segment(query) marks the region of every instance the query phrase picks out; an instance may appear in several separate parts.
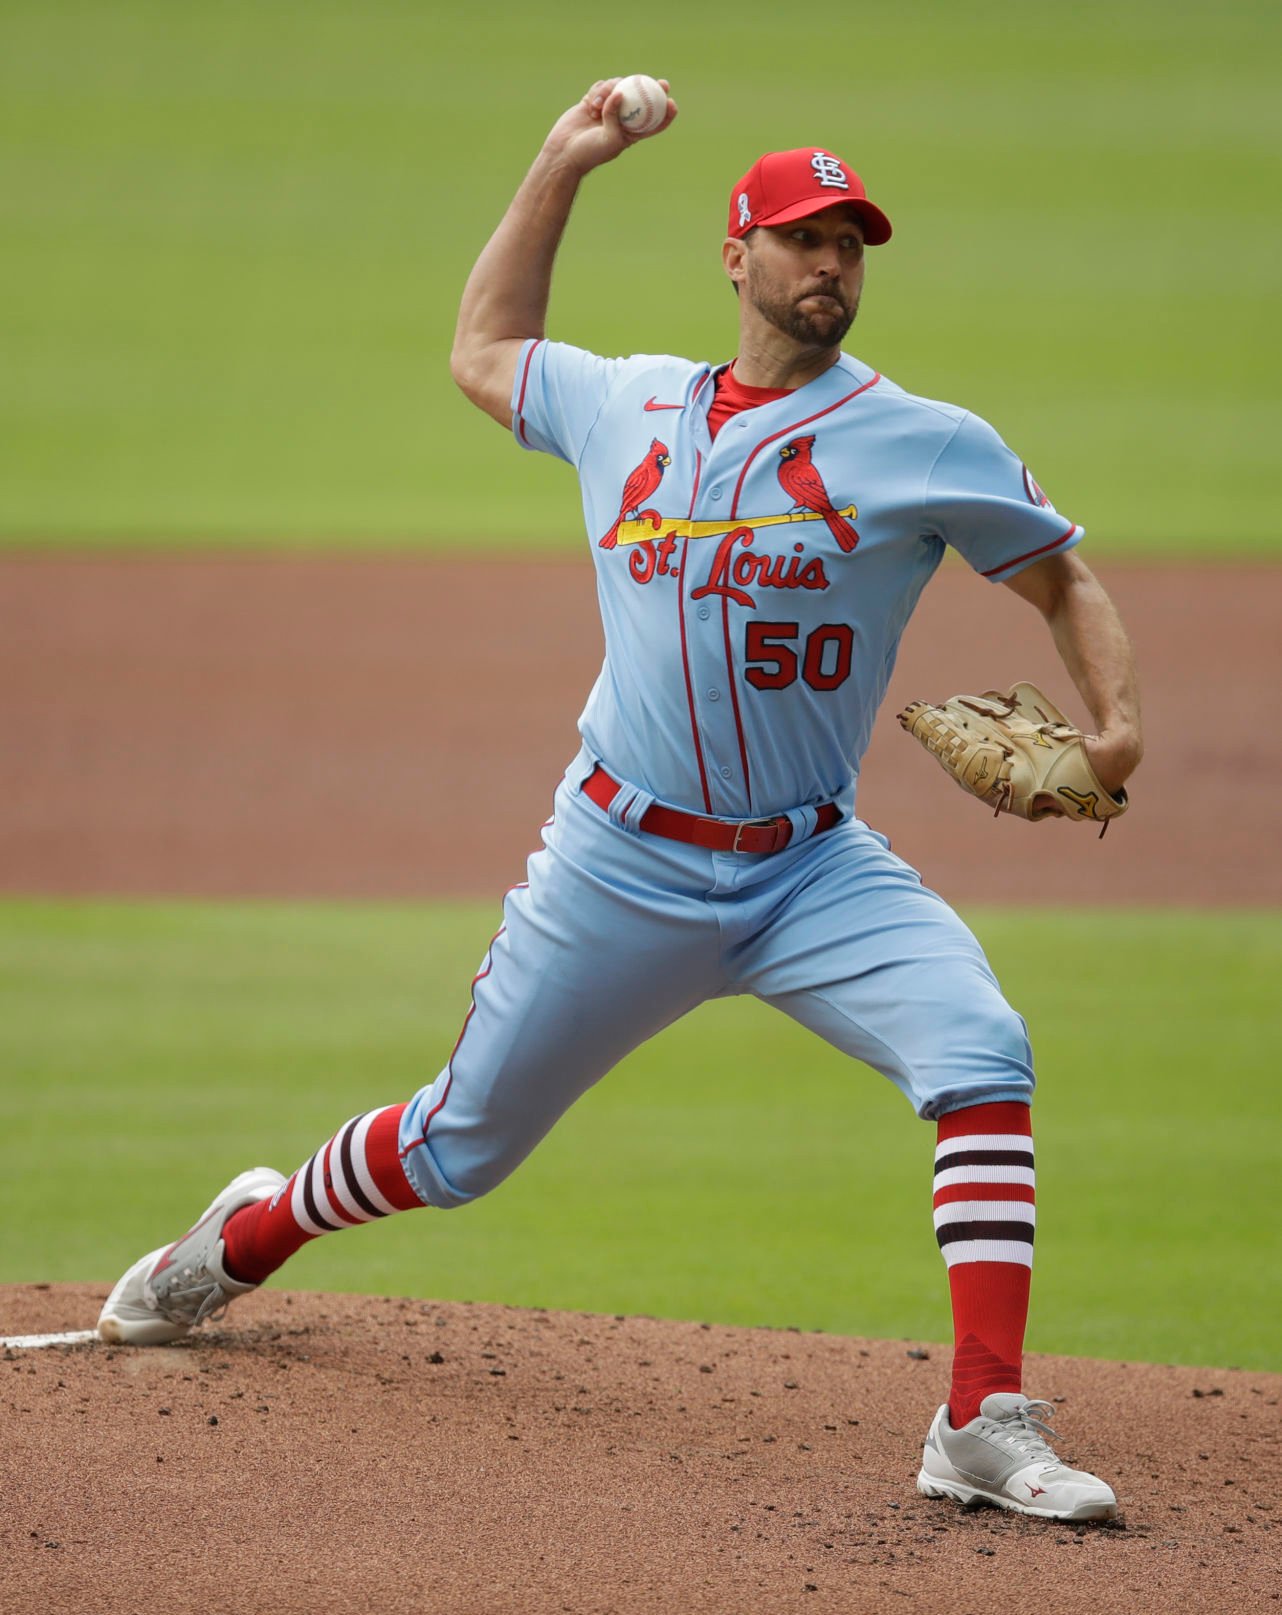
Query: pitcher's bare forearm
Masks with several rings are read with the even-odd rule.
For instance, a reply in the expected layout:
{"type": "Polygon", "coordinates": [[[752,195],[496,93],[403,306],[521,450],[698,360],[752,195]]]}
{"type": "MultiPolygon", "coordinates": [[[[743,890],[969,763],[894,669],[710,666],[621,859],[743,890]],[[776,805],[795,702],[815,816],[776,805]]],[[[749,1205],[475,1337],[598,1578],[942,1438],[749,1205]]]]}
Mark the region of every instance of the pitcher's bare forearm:
{"type": "Polygon", "coordinates": [[[1138,682],[1130,641],[1112,600],[1089,568],[1072,553],[1036,564],[1010,581],[1010,587],[1041,610],[1065,667],[1095,722],[1097,732],[1088,742],[1088,751],[1102,784],[1115,792],[1137,767],[1144,751],[1138,682]]]}
{"type": "MultiPolygon", "coordinates": [[[[518,354],[524,342],[544,335],[554,262],[581,181],[589,171],[613,159],[638,140],[623,129],[618,117],[617,79],[599,81],[557,121],[499,225],[474,266],[463,292],[451,361],[452,376],[470,400],[505,426],[510,425],[510,400],[518,354]]],[[[676,105],[669,99],[668,114],[658,134],[676,117],[676,105]]]]}

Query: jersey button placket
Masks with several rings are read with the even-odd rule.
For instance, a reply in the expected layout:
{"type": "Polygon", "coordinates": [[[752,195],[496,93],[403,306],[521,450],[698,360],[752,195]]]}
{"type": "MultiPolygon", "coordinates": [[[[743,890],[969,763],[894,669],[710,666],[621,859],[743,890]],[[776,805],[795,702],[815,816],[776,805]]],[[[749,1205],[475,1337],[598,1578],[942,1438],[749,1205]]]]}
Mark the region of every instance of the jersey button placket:
{"type": "MultiPolygon", "coordinates": [[[[691,602],[691,670],[710,777],[733,791],[741,775],[738,742],[725,681],[732,673],[728,670],[721,601],[715,598],[691,602]]],[[[709,459],[722,461],[703,488],[698,501],[703,508],[692,512],[695,518],[721,522],[730,519],[731,495],[741,458],[741,445],[731,443],[728,434],[713,442],[709,459]]],[[[690,589],[707,579],[720,537],[712,536],[692,543],[687,556],[691,563],[690,589]]],[[[711,811],[728,817],[737,811],[736,801],[716,792],[711,811]]]]}
{"type": "MultiPolygon", "coordinates": [[[[690,671],[699,727],[710,777],[720,783],[734,780],[737,772],[733,766],[736,743],[732,727],[727,727],[729,704],[724,699],[725,655],[723,632],[719,613],[708,600],[691,602],[687,599],[688,640],[691,663],[690,671]]],[[[688,558],[691,563],[689,577],[696,584],[707,576],[709,557],[702,550],[696,557],[693,544],[688,558]]],[[[718,800],[715,792],[710,811],[726,816],[735,810],[724,798],[718,800]]]]}

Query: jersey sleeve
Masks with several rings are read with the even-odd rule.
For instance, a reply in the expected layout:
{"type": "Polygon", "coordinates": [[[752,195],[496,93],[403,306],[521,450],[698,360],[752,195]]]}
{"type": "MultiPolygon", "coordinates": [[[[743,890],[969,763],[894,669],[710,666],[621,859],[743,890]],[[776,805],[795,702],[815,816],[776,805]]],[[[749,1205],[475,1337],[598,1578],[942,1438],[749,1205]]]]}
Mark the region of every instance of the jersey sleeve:
{"type": "Polygon", "coordinates": [[[1056,512],[1028,470],[991,426],[975,415],[966,414],[935,462],[926,484],[926,530],[954,547],[978,573],[995,582],[1004,582],[1029,565],[1049,555],[1067,551],[1081,541],[1084,529],[1056,512]]]}
{"type": "Polygon", "coordinates": [[[525,343],[519,354],[512,399],[512,431],[517,442],[524,448],[552,454],[576,466],[622,362],[605,358],[566,344],[539,339],[525,343]]]}

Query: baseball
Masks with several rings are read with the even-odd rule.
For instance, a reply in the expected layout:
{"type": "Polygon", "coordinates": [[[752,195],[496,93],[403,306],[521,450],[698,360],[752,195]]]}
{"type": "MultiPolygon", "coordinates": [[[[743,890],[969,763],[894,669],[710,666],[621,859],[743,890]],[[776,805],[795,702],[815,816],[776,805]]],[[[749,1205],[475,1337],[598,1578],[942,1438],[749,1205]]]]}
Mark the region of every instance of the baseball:
{"type": "Polygon", "coordinates": [[[644,74],[632,74],[622,79],[616,87],[621,94],[619,118],[624,129],[631,135],[639,137],[651,134],[661,127],[667,115],[667,93],[656,79],[644,74]]]}

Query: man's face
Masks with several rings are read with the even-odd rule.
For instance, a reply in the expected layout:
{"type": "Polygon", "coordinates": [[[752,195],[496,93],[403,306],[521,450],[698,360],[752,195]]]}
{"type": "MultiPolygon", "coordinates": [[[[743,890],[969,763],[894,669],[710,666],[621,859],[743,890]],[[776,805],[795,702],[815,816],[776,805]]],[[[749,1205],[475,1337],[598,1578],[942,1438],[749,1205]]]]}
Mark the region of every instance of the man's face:
{"type": "Polygon", "coordinates": [[[848,205],[840,204],[786,225],[758,227],[743,243],[741,293],[766,321],[804,346],[826,348],[839,345],[857,314],[864,281],[864,232],[856,214],[848,205]]]}

